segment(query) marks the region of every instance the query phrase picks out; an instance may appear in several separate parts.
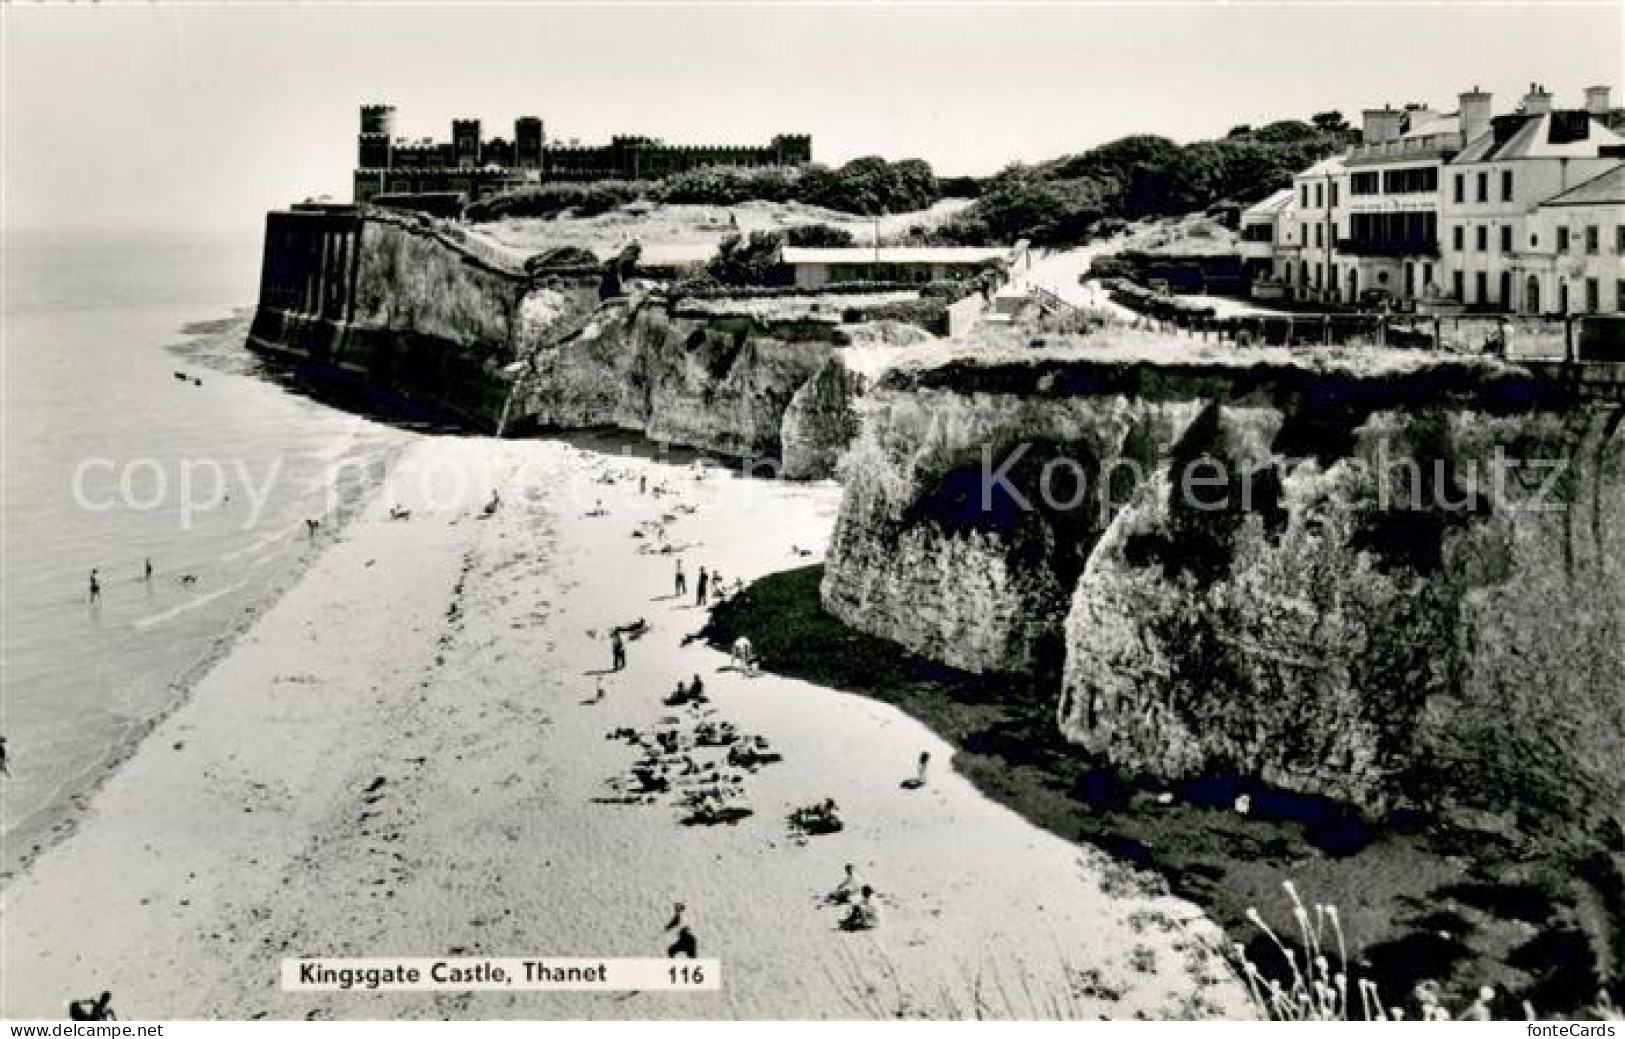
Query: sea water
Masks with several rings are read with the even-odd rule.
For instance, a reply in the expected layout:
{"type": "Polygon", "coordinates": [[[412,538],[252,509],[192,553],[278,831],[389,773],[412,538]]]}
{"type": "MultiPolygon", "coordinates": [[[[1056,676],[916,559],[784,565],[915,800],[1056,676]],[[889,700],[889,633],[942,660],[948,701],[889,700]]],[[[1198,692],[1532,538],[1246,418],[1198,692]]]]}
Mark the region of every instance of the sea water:
{"type": "Polygon", "coordinates": [[[242,346],[242,314],[256,296],[260,246],[255,234],[5,232],[0,392],[4,463],[0,470],[0,732],[7,740],[9,776],[0,777],[0,869],[8,873],[70,820],[75,803],[188,688],[321,545],[410,434],[294,395],[264,376],[242,346]],[[182,336],[183,325],[218,321],[206,334],[182,336]],[[89,576],[96,569],[100,598],[91,602],[89,576]],[[322,522],[313,540],[304,521],[322,522]]]}

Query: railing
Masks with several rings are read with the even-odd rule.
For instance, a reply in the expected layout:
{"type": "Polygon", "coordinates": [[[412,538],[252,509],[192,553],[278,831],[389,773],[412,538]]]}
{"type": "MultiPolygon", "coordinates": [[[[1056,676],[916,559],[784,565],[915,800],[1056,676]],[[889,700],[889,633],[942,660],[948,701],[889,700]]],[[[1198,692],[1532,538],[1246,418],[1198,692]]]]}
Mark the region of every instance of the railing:
{"type": "Polygon", "coordinates": [[[1504,315],[1411,315],[1338,312],[1244,315],[1219,318],[1209,310],[1167,297],[1146,298],[1119,294],[1115,298],[1141,315],[1140,327],[1232,342],[1240,346],[1363,346],[1409,348],[1565,364],[1625,364],[1625,315],[1575,315],[1547,317],[1504,315]]]}

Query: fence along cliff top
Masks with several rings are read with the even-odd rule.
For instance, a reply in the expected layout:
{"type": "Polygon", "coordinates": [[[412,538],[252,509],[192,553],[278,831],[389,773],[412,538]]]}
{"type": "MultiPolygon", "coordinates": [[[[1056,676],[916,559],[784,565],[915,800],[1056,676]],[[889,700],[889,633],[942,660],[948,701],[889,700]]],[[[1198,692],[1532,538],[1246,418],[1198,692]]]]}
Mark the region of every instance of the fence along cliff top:
{"type": "Polygon", "coordinates": [[[393,105],[362,105],[354,186],[355,202],[366,202],[378,194],[448,192],[460,194],[466,202],[496,191],[548,180],[652,179],[707,166],[769,167],[802,165],[812,161],[811,136],[803,134],[778,134],[763,146],[671,146],[650,137],[618,135],[601,147],[549,144],[542,119],[525,115],[515,120],[512,140],[483,137],[479,119],[453,119],[450,141],[412,141],[395,136],[393,105]]]}

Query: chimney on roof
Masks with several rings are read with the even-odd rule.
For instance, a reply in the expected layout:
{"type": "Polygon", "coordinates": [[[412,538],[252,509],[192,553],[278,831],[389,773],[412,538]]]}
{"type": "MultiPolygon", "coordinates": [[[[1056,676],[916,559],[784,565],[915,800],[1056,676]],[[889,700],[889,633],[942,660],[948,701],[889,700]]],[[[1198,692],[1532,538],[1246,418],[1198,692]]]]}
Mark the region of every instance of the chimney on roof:
{"type": "Polygon", "coordinates": [[[1585,103],[1586,111],[1592,115],[1599,116],[1606,115],[1610,109],[1610,88],[1606,85],[1598,85],[1585,88],[1585,103]]]}
{"type": "Polygon", "coordinates": [[[1362,139],[1367,144],[1383,143],[1397,139],[1400,135],[1405,113],[1386,105],[1381,109],[1368,109],[1363,112],[1362,139]]]}
{"type": "Polygon", "coordinates": [[[1459,95],[1459,117],[1463,146],[1465,147],[1488,130],[1492,113],[1492,94],[1481,91],[1476,85],[1472,90],[1459,95]]]}
{"type": "Polygon", "coordinates": [[[1543,85],[1532,83],[1529,91],[1522,103],[1522,111],[1528,115],[1541,115],[1549,113],[1551,109],[1552,95],[1545,89],[1543,85]]]}

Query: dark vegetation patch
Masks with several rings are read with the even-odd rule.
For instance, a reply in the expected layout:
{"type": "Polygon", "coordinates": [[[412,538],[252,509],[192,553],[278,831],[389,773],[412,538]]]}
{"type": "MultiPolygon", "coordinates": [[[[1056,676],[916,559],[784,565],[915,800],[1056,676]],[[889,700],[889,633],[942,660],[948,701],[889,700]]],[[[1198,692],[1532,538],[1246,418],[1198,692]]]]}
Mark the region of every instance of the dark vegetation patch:
{"type": "MultiPolygon", "coordinates": [[[[1375,980],[1389,1002],[1415,1010],[1408,995],[1419,981],[1432,978],[1469,997],[1481,984],[1494,984],[1513,1006],[1527,996],[1543,1016],[1571,1015],[1597,998],[1602,958],[1618,945],[1625,910],[1618,870],[1605,854],[1582,863],[1502,837],[1456,829],[1443,820],[1407,810],[1373,821],[1336,802],[1279,791],[1235,776],[1212,776],[1164,788],[1123,776],[1066,741],[1057,730],[1053,689],[1020,675],[973,675],[937,664],[846,626],[823,611],[818,594],[824,568],[814,566],[767,576],[715,610],[703,636],[721,648],[748,634],[765,669],[896,705],[957,747],[953,765],[988,796],[1065,839],[1087,844],[1165,876],[1175,894],[1196,902],[1264,964],[1276,955],[1244,915],[1254,905],[1279,932],[1291,932],[1290,904],[1278,885],[1291,878],[1306,900],[1338,906],[1360,976],[1375,980]],[[1252,799],[1248,816],[1229,807],[1242,792],[1252,799]]],[[[1609,980],[1617,1003],[1625,993],[1625,979],[1616,968],[1609,980]]],[[[912,769],[912,761],[898,761],[900,779],[912,769]]]]}
{"type": "Polygon", "coordinates": [[[1260,515],[1267,535],[1276,538],[1285,528],[1287,513],[1282,501],[1284,487],[1274,467],[1247,466],[1232,456],[1220,420],[1220,406],[1215,400],[1199,415],[1172,450],[1168,464],[1171,487],[1167,521],[1163,528],[1132,534],[1124,544],[1124,558],[1135,567],[1159,566],[1172,577],[1188,576],[1203,588],[1229,576],[1234,556],[1236,536],[1249,514],[1260,515]]]}
{"type": "Polygon", "coordinates": [[[962,393],[983,392],[1041,399],[1117,395],[1146,400],[1214,399],[1272,405],[1288,414],[1328,398],[1339,400],[1341,410],[1355,415],[1380,410],[1426,412],[1460,404],[1494,415],[1565,409],[1573,402],[1567,389],[1523,371],[1471,361],[1442,361],[1418,369],[1369,371],[1316,369],[1302,364],[1268,362],[1249,365],[1216,365],[1212,363],[1040,357],[1022,361],[958,358],[925,368],[895,368],[883,378],[883,385],[896,390],[947,389],[962,393]]]}
{"type": "Polygon", "coordinates": [[[933,485],[908,505],[901,520],[904,527],[928,522],[949,533],[976,531],[998,536],[1009,549],[1011,563],[1019,569],[1052,574],[1056,583],[1067,587],[1076,579],[1099,533],[1100,505],[1097,498],[1100,464],[1085,444],[1044,439],[1022,440],[984,455],[980,451],[945,470],[933,485]]]}

